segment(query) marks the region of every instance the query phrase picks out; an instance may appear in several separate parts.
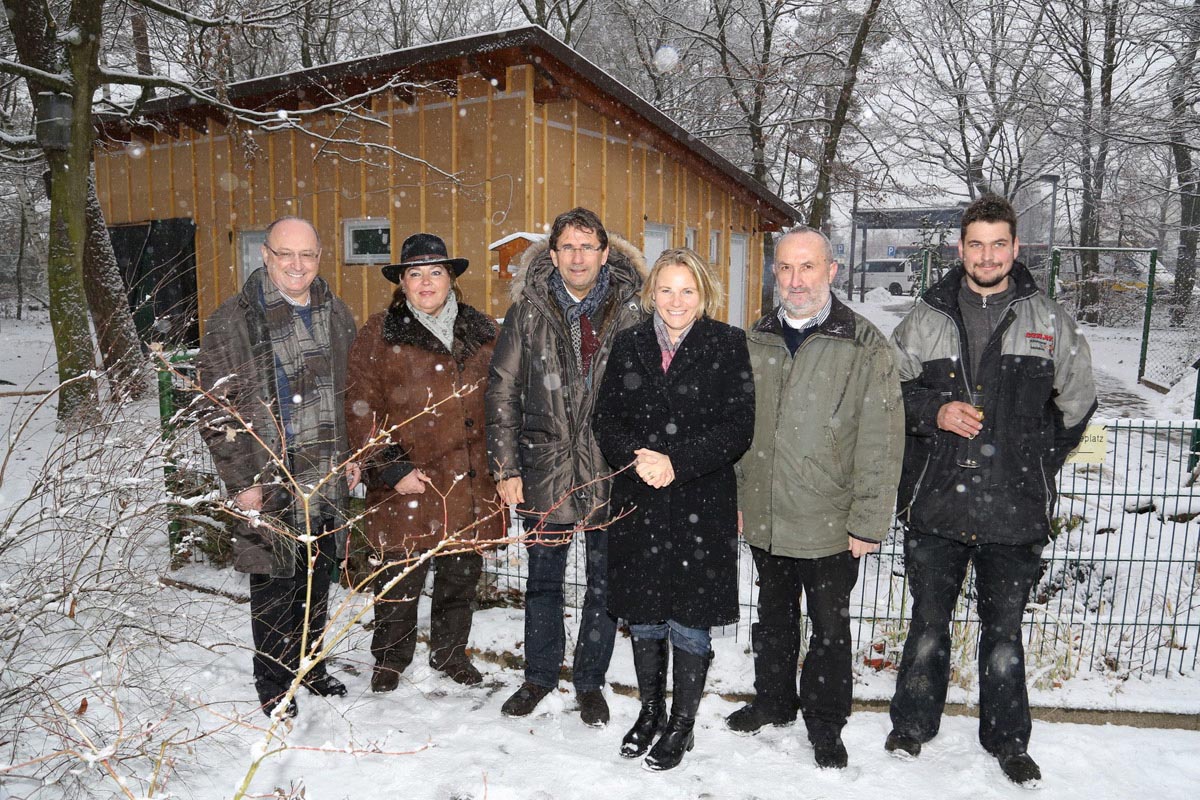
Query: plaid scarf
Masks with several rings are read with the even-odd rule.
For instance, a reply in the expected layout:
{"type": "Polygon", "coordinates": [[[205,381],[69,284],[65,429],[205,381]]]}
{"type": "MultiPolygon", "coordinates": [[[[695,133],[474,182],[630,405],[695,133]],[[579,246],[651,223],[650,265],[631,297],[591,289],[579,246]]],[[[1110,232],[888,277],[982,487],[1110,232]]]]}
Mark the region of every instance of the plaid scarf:
{"type": "Polygon", "coordinates": [[[567,290],[560,273],[555,269],[549,280],[549,284],[556,300],[563,312],[569,327],[573,350],[576,356],[580,374],[586,376],[590,374],[591,358],[596,349],[595,344],[585,352],[583,345],[584,333],[580,318],[587,315],[591,337],[595,340],[593,317],[608,295],[610,286],[610,273],[608,265],[604,264],[600,268],[596,283],[582,301],[576,301],[567,290]]]}
{"type": "MultiPolygon", "coordinates": [[[[264,268],[255,272],[260,281],[266,324],[274,355],[287,378],[291,397],[278,397],[279,404],[290,403],[292,436],[285,446],[277,447],[278,431],[258,432],[278,452],[284,452],[293,479],[303,488],[314,486],[332,472],[340,458],[338,414],[330,355],[330,332],[332,321],[328,286],[322,278],[315,278],[310,290],[312,321],[311,331],[270,279],[264,268]]],[[[316,517],[333,513],[345,498],[344,481],[341,477],[327,482],[309,507],[309,516],[316,517]]],[[[303,504],[295,501],[290,504],[290,523],[296,531],[304,532],[307,522],[303,504]]]]}

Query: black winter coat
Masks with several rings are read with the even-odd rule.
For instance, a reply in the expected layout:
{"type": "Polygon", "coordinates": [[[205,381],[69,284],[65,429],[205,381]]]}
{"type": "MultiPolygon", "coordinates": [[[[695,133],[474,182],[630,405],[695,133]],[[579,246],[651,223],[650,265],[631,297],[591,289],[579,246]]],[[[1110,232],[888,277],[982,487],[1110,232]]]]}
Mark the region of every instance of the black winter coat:
{"type": "Polygon", "coordinates": [[[1069,313],[1039,290],[1027,268],[1017,262],[1009,275],[1016,293],[984,349],[978,375],[969,374],[967,335],[957,300],[964,273],[960,264],[926,292],[892,334],[906,410],[906,446],[898,499],[898,517],[907,529],[968,544],[1034,545],[1047,543],[1052,533],[1051,519],[1056,498],[1056,477],[1071,450],[1077,446],[1097,405],[1089,347],[1069,313]],[[966,400],[969,385],[985,391],[979,469],[968,469],[957,466],[966,440],[936,427],[940,406],[952,400],[966,400]]]}
{"type": "Polygon", "coordinates": [[[636,624],[672,620],[690,627],[704,628],[732,623],[738,618],[737,585],[737,491],[734,464],[750,446],[754,427],[754,385],[744,331],[708,318],[698,319],[678,349],[665,375],[661,368],[661,353],[651,318],[617,336],[592,420],[596,438],[609,464],[617,470],[633,462],[635,450],[645,447],[670,456],[676,479],[662,490],[649,487],[631,467],[613,479],[612,508],[629,512],[609,526],[609,613],[636,624]]]}

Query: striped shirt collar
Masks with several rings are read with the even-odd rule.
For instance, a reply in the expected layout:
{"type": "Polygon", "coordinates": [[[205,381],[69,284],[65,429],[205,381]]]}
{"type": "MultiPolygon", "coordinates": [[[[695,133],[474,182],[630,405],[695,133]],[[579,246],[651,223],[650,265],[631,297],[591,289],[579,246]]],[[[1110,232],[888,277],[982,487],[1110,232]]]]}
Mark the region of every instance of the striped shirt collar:
{"type": "Polygon", "coordinates": [[[819,326],[827,320],[830,314],[832,306],[832,292],[828,297],[823,307],[815,316],[800,320],[794,320],[787,315],[786,311],[781,304],[778,310],[778,316],[782,324],[797,330],[804,330],[811,327],[819,326]]]}

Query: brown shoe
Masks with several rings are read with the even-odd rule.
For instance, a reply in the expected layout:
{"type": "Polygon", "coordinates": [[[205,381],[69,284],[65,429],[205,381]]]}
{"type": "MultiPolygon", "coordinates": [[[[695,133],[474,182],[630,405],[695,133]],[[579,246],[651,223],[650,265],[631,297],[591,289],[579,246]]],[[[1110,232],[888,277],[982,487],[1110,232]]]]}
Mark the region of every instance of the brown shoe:
{"type": "Polygon", "coordinates": [[[459,684],[471,686],[480,684],[484,677],[467,656],[463,655],[457,658],[453,658],[440,666],[434,665],[435,669],[440,671],[459,684]]]}
{"type": "Polygon", "coordinates": [[[386,664],[376,664],[373,670],[371,680],[371,692],[382,693],[391,692],[397,689],[402,671],[386,664]]]}
{"type": "Polygon", "coordinates": [[[510,717],[523,717],[529,715],[543,698],[553,690],[549,687],[545,687],[526,681],[518,689],[501,707],[501,714],[510,717]]]}

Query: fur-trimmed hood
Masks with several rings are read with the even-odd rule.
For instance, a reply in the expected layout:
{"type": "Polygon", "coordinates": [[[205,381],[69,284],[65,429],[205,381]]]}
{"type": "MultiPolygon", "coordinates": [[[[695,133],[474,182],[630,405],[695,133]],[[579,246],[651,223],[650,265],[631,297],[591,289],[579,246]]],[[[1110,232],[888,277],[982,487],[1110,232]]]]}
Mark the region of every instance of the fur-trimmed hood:
{"type": "Polygon", "coordinates": [[[438,354],[451,354],[459,364],[463,363],[484,344],[495,340],[498,330],[494,321],[468,304],[460,303],[453,330],[453,352],[447,351],[443,343],[410,312],[406,305],[386,313],[382,326],[382,337],[388,344],[413,346],[438,354]]]}
{"type": "MultiPolygon", "coordinates": [[[[510,285],[510,300],[515,303],[521,298],[527,286],[536,288],[543,297],[549,292],[547,281],[556,268],[551,258],[547,239],[530,245],[523,253],[510,285]]],[[[614,284],[640,285],[647,277],[648,269],[643,253],[627,240],[610,232],[608,264],[614,284]]]]}

